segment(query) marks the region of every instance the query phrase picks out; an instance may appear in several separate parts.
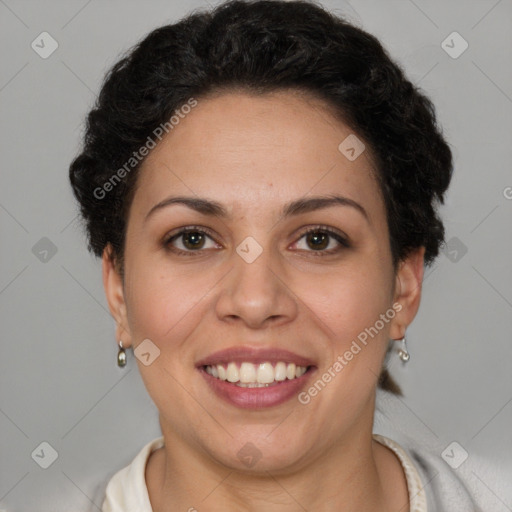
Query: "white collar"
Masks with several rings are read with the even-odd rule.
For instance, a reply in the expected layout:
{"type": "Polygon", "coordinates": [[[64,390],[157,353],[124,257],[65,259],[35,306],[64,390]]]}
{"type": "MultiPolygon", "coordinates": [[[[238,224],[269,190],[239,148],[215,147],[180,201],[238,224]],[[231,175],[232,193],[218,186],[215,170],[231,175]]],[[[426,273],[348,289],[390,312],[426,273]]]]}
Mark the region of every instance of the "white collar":
{"type": "Polygon", "coordinates": [[[409,499],[410,512],[427,512],[427,500],[423,484],[419,474],[412,460],[403,448],[396,442],[386,437],[377,434],[373,434],[373,439],[392,450],[400,461],[406,477],[409,499]]]}

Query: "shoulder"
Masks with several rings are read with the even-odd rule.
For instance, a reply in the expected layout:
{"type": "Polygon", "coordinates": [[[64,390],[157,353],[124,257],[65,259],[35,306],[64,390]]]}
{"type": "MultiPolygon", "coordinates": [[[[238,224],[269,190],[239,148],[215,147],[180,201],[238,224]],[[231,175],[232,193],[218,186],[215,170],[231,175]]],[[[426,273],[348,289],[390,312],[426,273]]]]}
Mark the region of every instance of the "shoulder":
{"type": "Polygon", "coordinates": [[[473,499],[461,473],[456,473],[456,470],[452,468],[436,453],[425,449],[415,441],[402,439],[402,446],[409,455],[415,465],[423,484],[427,498],[428,510],[458,512],[478,512],[478,509],[473,499]]]}
{"type": "Polygon", "coordinates": [[[403,450],[419,475],[426,499],[428,512],[480,512],[467,483],[467,474],[463,467],[452,467],[443,459],[442,454],[446,451],[447,447],[440,446],[438,441],[422,432],[412,430],[411,425],[407,430],[407,424],[399,407],[400,399],[389,393],[378,391],[378,406],[376,411],[374,431],[390,439],[403,450]],[[409,434],[414,431],[414,436],[409,434]]]}

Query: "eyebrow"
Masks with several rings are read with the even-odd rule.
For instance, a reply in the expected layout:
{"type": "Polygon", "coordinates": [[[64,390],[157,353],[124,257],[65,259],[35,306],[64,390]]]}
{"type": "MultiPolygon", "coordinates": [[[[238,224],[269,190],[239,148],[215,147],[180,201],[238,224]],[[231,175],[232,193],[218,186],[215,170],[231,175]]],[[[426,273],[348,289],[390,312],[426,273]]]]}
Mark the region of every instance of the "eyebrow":
{"type": "MultiPolygon", "coordinates": [[[[335,206],[346,206],[351,207],[358,211],[369,222],[369,218],[367,212],[359,203],[347,197],[336,195],[330,195],[328,196],[317,196],[295,200],[284,205],[281,212],[281,216],[285,218],[335,206]]],[[[216,217],[227,220],[230,216],[227,210],[222,204],[215,201],[203,198],[182,196],[173,196],[165,199],[153,206],[145,217],[145,221],[157,211],[175,204],[181,204],[201,214],[216,217]]]]}

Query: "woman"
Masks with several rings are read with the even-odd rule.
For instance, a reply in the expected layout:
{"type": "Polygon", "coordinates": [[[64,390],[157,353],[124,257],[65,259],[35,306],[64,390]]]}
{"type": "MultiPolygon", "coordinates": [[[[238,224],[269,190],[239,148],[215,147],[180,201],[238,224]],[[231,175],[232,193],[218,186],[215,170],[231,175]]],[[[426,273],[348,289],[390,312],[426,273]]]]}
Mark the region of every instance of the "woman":
{"type": "Polygon", "coordinates": [[[108,484],[103,511],[235,510],[254,511],[338,510],[405,511],[475,510],[464,486],[432,457],[372,433],[377,387],[400,393],[383,366],[394,339],[401,341],[399,357],[408,360],[405,335],[419,308],[424,265],[435,260],[445,231],[436,211],[451,180],[452,155],[437,126],[432,103],[411,84],[374,37],[308,2],[234,1],[153,31],[110,71],[89,117],[83,151],[70,166],[70,177],[88,231],[90,250],[102,257],[104,288],[116,326],[120,366],[126,362],[126,349],[133,348],[144,383],[159,412],[162,437],[148,444],[128,467],[117,473],[108,484]]]}

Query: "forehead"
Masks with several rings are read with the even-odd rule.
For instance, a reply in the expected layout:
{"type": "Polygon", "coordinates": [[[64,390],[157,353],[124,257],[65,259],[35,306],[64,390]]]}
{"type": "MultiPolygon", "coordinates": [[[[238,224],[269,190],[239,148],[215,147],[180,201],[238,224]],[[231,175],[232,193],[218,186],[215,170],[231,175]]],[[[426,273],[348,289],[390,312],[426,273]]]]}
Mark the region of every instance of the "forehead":
{"type": "Polygon", "coordinates": [[[352,130],[329,112],[329,106],[314,97],[294,92],[280,92],[262,95],[231,92],[197,100],[197,106],[174,127],[151,152],[141,166],[134,202],[146,204],[158,202],[170,193],[213,197],[234,210],[248,201],[253,209],[266,207],[277,208],[292,197],[332,193],[340,193],[358,202],[374,202],[380,192],[375,176],[375,170],[370,150],[352,130]],[[349,150],[353,147],[359,154],[355,159],[349,150]]]}

